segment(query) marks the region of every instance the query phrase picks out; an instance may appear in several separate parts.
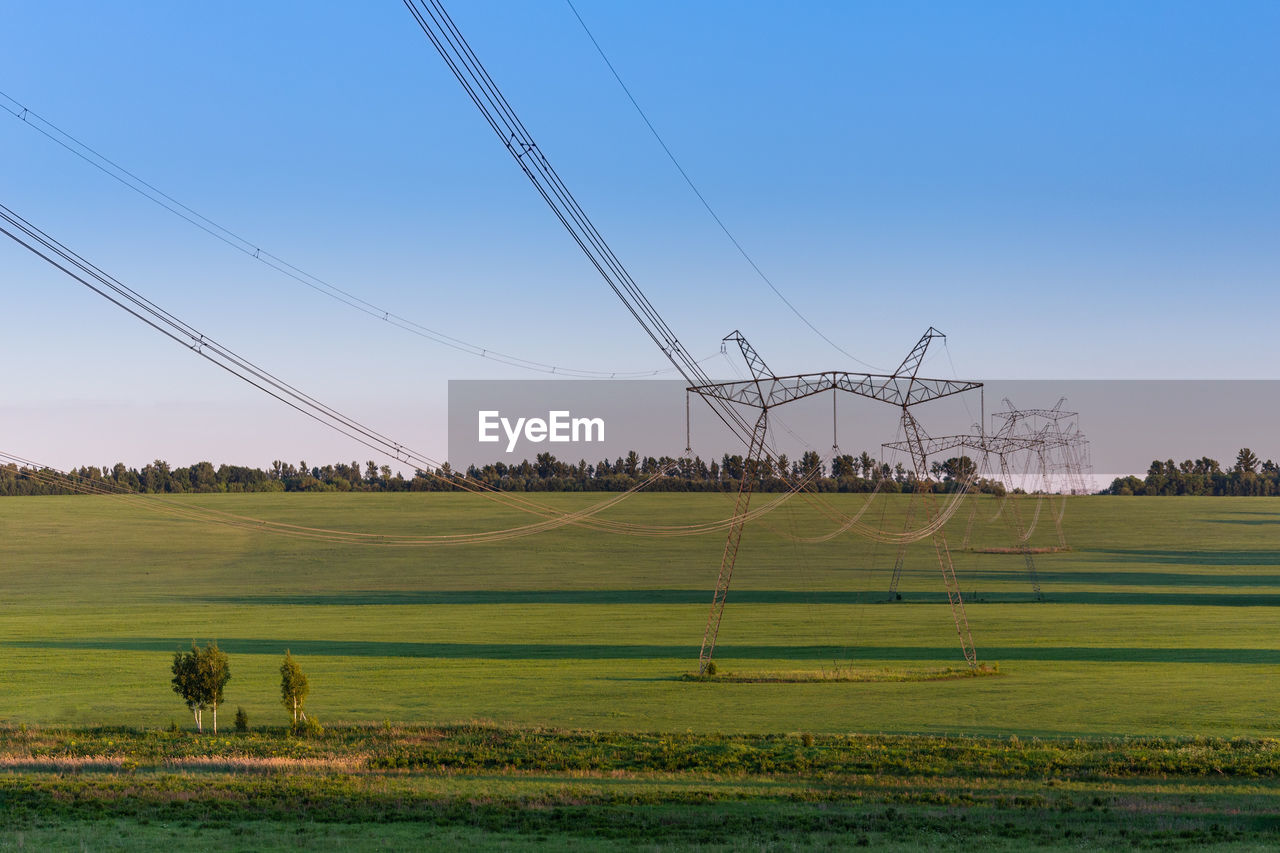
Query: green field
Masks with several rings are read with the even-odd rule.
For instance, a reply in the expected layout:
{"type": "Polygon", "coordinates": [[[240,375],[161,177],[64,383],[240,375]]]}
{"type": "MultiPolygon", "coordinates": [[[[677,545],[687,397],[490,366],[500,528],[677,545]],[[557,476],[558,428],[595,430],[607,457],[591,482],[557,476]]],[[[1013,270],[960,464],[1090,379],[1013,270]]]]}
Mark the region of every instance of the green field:
{"type": "MultiPolygon", "coordinates": [[[[288,646],[312,676],[314,712],[325,721],[488,721],[591,729],[753,732],[919,732],[1042,735],[1267,735],[1275,732],[1280,693],[1271,687],[1280,657],[1280,503],[1265,499],[1071,498],[1064,522],[1071,551],[1035,555],[1046,601],[1034,602],[1021,556],[967,552],[958,548],[971,511],[963,507],[951,520],[950,538],[980,661],[1000,664],[1000,676],[940,683],[699,684],[679,680],[694,668],[723,538],[634,538],[572,529],[491,545],[412,548],[337,545],[174,519],[129,501],[71,496],[0,501],[0,577],[7,603],[0,625],[0,720],[44,724],[161,726],[186,714],[166,685],[170,656],[193,640],[217,639],[233,658],[227,702],[245,707],[253,720],[281,723],[275,669],[288,646]]],[[[722,671],[749,672],[944,668],[964,664],[932,551],[925,542],[908,549],[902,602],[884,603],[896,548],[846,536],[821,545],[797,545],[786,536],[829,530],[831,523],[797,500],[747,530],[716,654],[722,671]]],[[[169,499],[301,524],[388,533],[481,530],[528,520],[476,497],[450,494],[336,495],[212,495],[169,499]]],[[[639,495],[609,513],[619,519],[669,523],[724,517],[730,505],[726,495],[639,495]]],[[[972,545],[1008,545],[1009,534],[989,498],[978,506],[972,545]]],[[[863,517],[894,528],[906,500],[895,495],[863,517]]],[[[553,494],[539,497],[566,508],[586,505],[600,496],[553,494]]],[[[1055,540],[1046,509],[1032,540],[1041,545],[1055,540]]],[[[838,494],[827,499],[852,510],[866,498],[838,494]]]]}
{"type": "MultiPolygon", "coordinates": [[[[301,833],[311,846],[502,844],[516,849],[592,837],[596,842],[780,847],[866,842],[911,848],[1115,845],[1134,835],[1172,845],[1220,844],[1245,850],[1276,841],[1280,691],[1272,687],[1280,660],[1280,501],[1260,498],[1071,498],[1063,522],[1069,550],[1034,556],[1045,600],[1035,602],[1022,556],[982,551],[1010,545],[1010,533],[992,498],[961,507],[947,527],[980,661],[998,666],[998,674],[938,681],[898,677],[964,666],[932,547],[910,546],[899,601],[885,600],[896,548],[847,535],[817,546],[793,542],[834,524],[803,501],[793,501],[746,530],[716,655],[722,674],[814,676],[806,682],[692,681],[723,537],[636,538],[571,529],[490,545],[408,548],[330,543],[173,518],[132,499],[69,496],[0,500],[0,723],[4,736],[0,797],[9,815],[0,847],[171,846],[173,821],[207,825],[209,847],[295,846],[301,833]],[[413,726],[464,726],[450,731],[529,732],[555,743],[584,736],[612,744],[651,733],[728,752],[723,766],[615,767],[561,758],[524,767],[518,750],[451,770],[438,763],[368,763],[404,744],[317,747],[326,761],[355,761],[356,776],[330,764],[271,771],[176,767],[146,751],[172,721],[189,729],[189,715],[167,684],[172,655],[195,640],[216,639],[232,658],[222,729],[241,705],[255,728],[284,725],[276,669],[288,647],[311,677],[310,710],[339,738],[361,740],[390,721],[407,744],[422,742],[413,726]],[[1016,738],[1131,757],[1144,743],[1199,756],[1188,763],[1117,771],[1108,765],[1029,764],[1007,774],[980,761],[965,769],[956,749],[1021,750],[1016,738]],[[914,741],[921,757],[882,772],[818,767],[847,754],[847,734],[863,732],[892,753],[896,735],[947,736],[914,741]],[[751,764],[773,736],[796,742],[816,736],[814,766],[751,764]],[[312,804],[292,816],[286,803],[295,795],[312,804]],[[376,822],[372,835],[349,822],[376,822]]],[[[394,534],[488,530],[530,520],[479,498],[454,494],[189,495],[162,500],[309,526],[394,534]]],[[[731,511],[731,495],[638,495],[607,514],[612,519],[671,524],[722,518],[731,511]]],[[[174,749],[235,758],[253,750],[236,735],[199,739],[183,734],[174,749]]],[[[907,498],[879,497],[864,520],[899,530],[907,498]]],[[[600,495],[543,494],[538,499],[571,510],[602,499],[600,495]]],[[[1030,544],[1046,548],[1058,542],[1046,505],[1030,544]]],[[[260,747],[268,755],[305,747],[276,734],[260,747]]],[[[830,494],[828,502],[852,513],[866,497],[830,494]]],[[[1020,513],[1030,520],[1037,499],[1025,498],[1020,513]]]]}
{"type": "Polygon", "coordinates": [[[1276,772],[1280,741],[1032,741],[896,736],[614,734],[486,727],[383,726],[332,730],[322,738],[298,740],[274,731],[199,737],[184,733],[107,730],[0,730],[0,849],[34,848],[105,849],[368,849],[475,846],[508,849],[554,848],[784,850],[863,846],[900,850],[1187,848],[1272,849],[1279,839],[1276,772]]]}

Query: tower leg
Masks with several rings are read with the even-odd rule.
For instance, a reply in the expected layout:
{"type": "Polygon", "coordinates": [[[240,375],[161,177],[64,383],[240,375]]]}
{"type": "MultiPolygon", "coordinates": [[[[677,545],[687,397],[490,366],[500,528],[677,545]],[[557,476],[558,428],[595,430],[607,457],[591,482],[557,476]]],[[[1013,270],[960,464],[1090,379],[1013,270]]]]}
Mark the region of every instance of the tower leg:
{"type": "MultiPolygon", "coordinates": [[[[939,529],[931,536],[943,578],[963,655],[970,667],[977,667],[977,657],[961,593],[950,553],[943,530],[939,529]]],[[[904,432],[910,444],[917,481],[920,485],[927,522],[933,522],[938,516],[931,491],[927,485],[927,461],[924,450],[922,431],[918,423],[904,405],[902,417],[904,432]]]]}
{"type": "MultiPolygon", "coordinates": [[[[1030,549],[1030,543],[1024,537],[1026,533],[1022,520],[1017,496],[1010,494],[1007,498],[1007,511],[1004,515],[1006,525],[1011,531],[1014,541],[1014,546],[1023,557],[1035,599],[1039,602],[1043,600],[1042,591],[1033,556],[1030,549]]],[[[1003,457],[1001,458],[1002,472],[1008,481],[1008,467],[1003,457]]]]}
{"type": "MultiPolygon", "coordinates": [[[[968,550],[971,546],[971,537],[979,507],[978,493],[971,496],[972,506],[966,526],[961,545],[961,550],[968,550]]],[[[982,472],[990,473],[990,453],[984,448],[982,466],[979,472],[979,477],[982,472]]]]}
{"type": "MultiPolygon", "coordinates": [[[[1054,486],[1052,474],[1054,469],[1046,451],[1042,451],[1041,458],[1041,470],[1043,485],[1043,490],[1046,496],[1054,523],[1059,547],[1065,547],[1065,538],[1062,525],[1062,520],[1065,514],[1066,491],[1070,491],[1069,487],[1060,495],[1058,512],[1053,512],[1053,506],[1054,486]]],[[[1063,471],[1067,467],[1064,462],[1063,471]]]]}
{"type": "MultiPolygon", "coordinates": [[[[943,531],[939,530],[933,534],[933,542],[946,589],[963,655],[970,667],[977,667],[977,657],[958,582],[956,578],[950,553],[943,531]]],[[[936,517],[932,510],[929,514],[930,520],[936,517]]]]}
{"type": "MultiPolygon", "coordinates": [[[[889,589],[889,600],[895,602],[898,598],[898,591],[900,580],[904,565],[908,546],[904,541],[898,548],[889,589]]],[[[911,527],[917,496],[914,492],[909,500],[904,523],[904,531],[909,531],[911,527]]]]}
{"type": "Polygon", "coordinates": [[[1054,520],[1059,548],[1066,549],[1066,542],[1063,524],[1068,496],[1064,494],[1059,496],[1060,503],[1058,510],[1054,515],[1054,520]]]}
{"type": "Polygon", "coordinates": [[[723,553],[716,587],[707,621],[699,657],[699,672],[704,675],[713,656],[725,602],[733,571],[745,522],[744,517],[748,509],[767,430],[767,409],[763,409],[755,424],[735,505],[733,520],[729,529],[723,553]]]}
{"type": "Polygon", "coordinates": [[[970,549],[971,537],[979,506],[978,495],[973,495],[970,499],[973,503],[966,526],[961,546],[962,550],[970,549]]]}

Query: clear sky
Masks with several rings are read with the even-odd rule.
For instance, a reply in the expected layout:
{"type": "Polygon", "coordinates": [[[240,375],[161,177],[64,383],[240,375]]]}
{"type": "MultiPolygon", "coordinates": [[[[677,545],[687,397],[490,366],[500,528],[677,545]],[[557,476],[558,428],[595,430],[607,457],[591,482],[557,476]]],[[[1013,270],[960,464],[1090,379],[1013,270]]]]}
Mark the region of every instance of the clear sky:
{"type": "MultiPolygon", "coordinates": [[[[1280,372],[1280,5],[1274,2],[796,3],[574,0],[577,8],[659,131],[728,226],[787,297],[835,342],[867,363],[891,369],[931,323],[950,335],[929,371],[975,378],[1276,378],[1280,372]]],[[[665,367],[660,355],[560,229],[400,3],[73,3],[15,3],[6,8],[0,91],[203,214],[299,267],[378,305],[481,346],[564,367],[630,371],[665,367]]],[[[444,456],[448,379],[539,377],[408,335],[284,278],[152,205],[7,114],[0,113],[1,202],[168,310],[326,402],[429,454],[444,456]]],[[[760,281],[694,197],[642,123],[563,0],[449,2],[457,23],[586,211],[691,352],[710,356],[728,331],[742,329],[778,373],[862,368],[818,338],[760,281]]],[[[169,462],[367,459],[368,452],[313,425],[159,336],[6,240],[0,247],[6,386],[0,400],[0,448],[56,465],[169,462]]]]}

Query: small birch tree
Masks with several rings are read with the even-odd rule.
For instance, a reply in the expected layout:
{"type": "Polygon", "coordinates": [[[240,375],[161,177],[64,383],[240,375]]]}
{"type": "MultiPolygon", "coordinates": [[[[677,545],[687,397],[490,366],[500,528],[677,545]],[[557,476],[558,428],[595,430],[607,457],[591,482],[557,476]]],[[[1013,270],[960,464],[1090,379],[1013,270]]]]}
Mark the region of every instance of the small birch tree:
{"type": "Polygon", "coordinates": [[[191,652],[175,652],[172,667],[173,678],[171,682],[173,691],[182,698],[193,715],[198,732],[202,732],[202,713],[205,707],[204,697],[199,685],[198,670],[198,660],[199,650],[193,639],[191,652]]]}
{"type": "Polygon", "coordinates": [[[202,715],[204,710],[211,709],[213,714],[213,732],[217,734],[217,708],[222,703],[225,686],[230,679],[228,656],[218,648],[216,642],[210,642],[205,648],[200,648],[193,639],[190,652],[175,652],[172,667],[173,678],[171,682],[173,691],[183,698],[193,715],[198,731],[202,733],[202,715]]]}
{"type": "Polygon", "coordinates": [[[286,710],[291,712],[293,725],[296,726],[300,720],[306,721],[306,716],[303,708],[305,700],[309,692],[308,679],[291,655],[287,649],[285,657],[280,669],[281,677],[281,700],[286,710]]]}
{"type": "Polygon", "coordinates": [[[228,656],[218,648],[216,641],[211,641],[203,651],[201,671],[201,678],[204,684],[208,699],[208,704],[213,713],[213,733],[217,735],[217,713],[219,705],[222,704],[225,685],[230,679],[228,656]]]}

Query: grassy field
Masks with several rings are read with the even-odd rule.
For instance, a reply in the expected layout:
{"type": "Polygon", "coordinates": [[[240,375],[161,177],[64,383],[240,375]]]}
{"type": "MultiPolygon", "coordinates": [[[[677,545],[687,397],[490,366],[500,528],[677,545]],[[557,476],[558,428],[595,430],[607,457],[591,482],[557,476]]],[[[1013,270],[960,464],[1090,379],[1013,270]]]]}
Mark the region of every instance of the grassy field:
{"type": "MultiPolygon", "coordinates": [[[[1280,500],[1094,497],[1069,499],[1064,522],[1068,550],[1034,555],[1044,600],[1036,602],[1021,555],[981,552],[1010,545],[1010,531],[990,498],[961,507],[947,527],[979,658],[999,671],[979,678],[929,678],[964,665],[931,546],[910,546],[899,601],[886,601],[896,548],[846,535],[817,546],[792,541],[830,530],[833,522],[796,500],[746,530],[716,658],[730,678],[691,681],[723,538],[633,538],[572,529],[491,545],[408,548],[326,543],[177,519],[120,498],[50,497],[0,500],[0,725],[7,725],[0,850],[19,847],[172,847],[174,826],[204,826],[209,847],[473,845],[572,846],[582,820],[600,844],[669,843],[801,847],[866,842],[891,847],[1112,846],[1129,841],[1244,849],[1275,842],[1280,694],[1273,686],[1280,658],[1280,500]],[[362,732],[393,724],[478,726],[487,731],[570,731],[605,739],[651,733],[718,743],[726,737],[836,738],[847,733],[947,737],[923,740],[937,760],[887,773],[748,766],[617,768],[555,764],[525,767],[501,750],[495,766],[370,765],[363,747],[359,773],[301,766],[265,775],[234,766],[174,767],[136,744],[190,718],[168,685],[168,663],[193,640],[217,639],[232,658],[222,728],[243,705],[255,730],[284,724],[276,669],[288,647],[312,679],[310,710],[334,732],[362,732]],[[1034,738],[1126,753],[1138,738],[1159,738],[1209,757],[1194,766],[1132,774],[1033,767],[1010,774],[957,770],[954,744],[1010,744],[1034,738]],[[86,759],[84,767],[31,764],[18,725],[55,735],[50,754],[86,759]],[[331,810],[289,817],[245,803],[286,801],[291,791],[331,810]],[[382,801],[382,792],[414,805],[402,820],[351,804],[382,801]],[[1224,758],[1239,752],[1258,756],[1262,769],[1244,770],[1224,758]],[[135,745],[100,765],[110,739],[135,745]],[[378,824],[373,834],[340,818],[378,824]]],[[[438,494],[190,495],[164,500],[297,524],[389,534],[478,531],[530,520],[471,496],[438,494]]],[[[607,513],[613,519],[669,524],[723,518],[732,508],[727,495],[639,495],[607,513]]],[[[900,530],[906,498],[878,498],[863,520],[900,530]]],[[[1030,543],[1046,550],[1058,543],[1047,504],[1030,543]]],[[[538,498],[569,510],[602,499],[599,495],[552,494],[538,498]]],[[[830,503],[852,513],[866,497],[833,494],[830,503]]],[[[223,753],[239,756],[246,743],[228,734],[223,753]]],[[[1033,518],[1037,499],[1026,498],[1020,514],[1033,518]]]]}
{"type": "MultiPolygon", "coordinates": [[[[216,638],[233,658],[227,703],[244,706],[253,722],[281,722],[275,669],[288,646],[312,678],[314,712],[325,721],[489,721],[592,729],[727,732],[914,732],[1079,736],[1171,735],[1262,736],[1276,732],[1280,695],[1271,685],[1280,659],[1280,503],[1264,499],[1074,498],[1064,518],[1069,551],[1034,557],[1046,600],[1035,602],[1021,556],[961,551],[969,508],[956,512],[949,531],[980,661],[1000,665],[999,677],[934,682],[692,683],[680,677],[694,668],[723,541],[719,537],[639,539],[570,529],[494,545],[408,549],[321,543],[174,519],[113,498],[57,497],[0,500],[0,578],[7,604],[0,619],[0,720],[45,724],[161,726],[187,713],[166,684],[171,655],[192,641],[216,638]]],[[[901,602],[884,602],[896,549],[848,536],[820,545],[798,545],[787,536],[828,530],[832,524],[798,501],[747,530],[716,654],[722,670],[737,672],[938,669],[964,664],[932,551],[925,542],[909,548],[901,602]]],[[[469,495],[301,495],[189,496],[171,499],[302,524],[391,533],[487,529],[526,520],[469,495]]],[[[640,495],[611,512],[611,517],[666,523],[724,517],[730,505],[726,496],[640,495]]],[[[978,504],[971,545],[1007,545],[1008,532],[988,500],[978,504]]],[[[906,500],[895,496],[868,511],[866,520],[897,526],[906,500]]],[[[584,506],[598,495],[542,495],[563,507],[584,506]]],[[[1047,509],[1031,541],[1055,540],[1047,509]]],[[[861,505],[862,496],[830,496],[849,511],[861,505]]]]}
{"type": "Polygon", "coordinates": [[[1165,849],[1269,849],[1280,840],[1277,806],[1280,741],[1213,740],[1031,741],[908,736],[664,735],[581,733],[482,726],[420,727],[339,728],[318,739],[297,740],[278,731],[199,737],[190,734],[120,730],[0,729],[0,850],[24,847],[86,849],[353,849],[485,847],[631,849],[809,849],[860,846],[907,850],[1113,849],[1121,845],[1165,849]]]}

